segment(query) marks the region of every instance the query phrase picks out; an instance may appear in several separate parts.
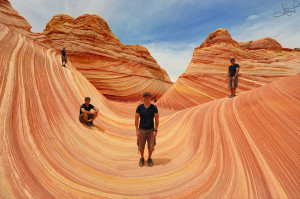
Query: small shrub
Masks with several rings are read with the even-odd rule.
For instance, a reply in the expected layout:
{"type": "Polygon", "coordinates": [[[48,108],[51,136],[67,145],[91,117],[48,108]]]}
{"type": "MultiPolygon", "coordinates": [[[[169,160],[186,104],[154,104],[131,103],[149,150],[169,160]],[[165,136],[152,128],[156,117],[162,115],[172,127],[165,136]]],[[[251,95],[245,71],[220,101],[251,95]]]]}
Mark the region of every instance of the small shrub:
{"type": "Polygon", "coordinates": [[[210,35],[209,36],[210,41],[212,39],[216,36],[216,34],[212,34],[210,35]]]}
{"type": "Polygon", "coordinates": [[[294,50],[300,50],[300,48],[294,48],[294,50]]]}
{"type": "Polygon", "coordinates": [[[250,40],[249,43],[251,44],[253,41],[254,40],[250,40]]]}
{"type": "Polygon", "coordinates": [[[268,58],[263,59],[266,60],[268,60],[268,58]]]}
{"type": "Polygon", "coordinates": [[[241,45],[242,48],[248,48],[250,46],[248,45],[241,45]]]}
{"type": "Polygon", "coordinates": [[[274,61],[279,62],[279,60],[277,59],[274,61]]]}

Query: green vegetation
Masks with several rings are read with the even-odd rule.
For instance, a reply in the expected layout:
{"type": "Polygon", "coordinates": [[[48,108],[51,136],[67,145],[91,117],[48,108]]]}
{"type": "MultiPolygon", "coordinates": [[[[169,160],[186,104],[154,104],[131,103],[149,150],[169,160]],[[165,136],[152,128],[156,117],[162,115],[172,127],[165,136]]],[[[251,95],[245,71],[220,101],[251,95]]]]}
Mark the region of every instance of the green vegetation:
{"type": "Polygon", "coordinates": [[[215,36],[216,38],[216,34],[212,33],[214,34],[210,34],[209,37],[210,40],[214,38],[215,36]]]}

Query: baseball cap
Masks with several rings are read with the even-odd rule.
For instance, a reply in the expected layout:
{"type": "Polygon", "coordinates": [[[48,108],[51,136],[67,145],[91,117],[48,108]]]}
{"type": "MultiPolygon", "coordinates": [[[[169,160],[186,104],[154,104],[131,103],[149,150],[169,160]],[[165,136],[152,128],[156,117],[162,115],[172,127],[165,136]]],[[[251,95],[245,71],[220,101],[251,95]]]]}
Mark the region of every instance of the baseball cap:
{"type": "Polygon", "coordinates": [[[89,97],[85,97],[85,100],[90,100],[92,98],[89,97]]]}

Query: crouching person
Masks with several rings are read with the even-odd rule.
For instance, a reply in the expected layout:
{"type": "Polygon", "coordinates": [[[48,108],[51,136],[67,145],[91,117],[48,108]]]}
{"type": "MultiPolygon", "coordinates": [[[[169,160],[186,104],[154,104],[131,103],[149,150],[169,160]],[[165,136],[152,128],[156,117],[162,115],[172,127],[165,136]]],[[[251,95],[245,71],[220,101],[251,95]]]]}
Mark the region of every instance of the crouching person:
{"type": "Polygon", "coordinates": [[[80,110],[79,121],[82,122],[86,123],[87,126],[92,126],[94,127],[93,121],[95,120],[98,115],[99,110],[96,108],[91,104],[90,103],[91,100],[90,97],[86,97],[85,99],[85,103],[81,105],[80,110]]]}

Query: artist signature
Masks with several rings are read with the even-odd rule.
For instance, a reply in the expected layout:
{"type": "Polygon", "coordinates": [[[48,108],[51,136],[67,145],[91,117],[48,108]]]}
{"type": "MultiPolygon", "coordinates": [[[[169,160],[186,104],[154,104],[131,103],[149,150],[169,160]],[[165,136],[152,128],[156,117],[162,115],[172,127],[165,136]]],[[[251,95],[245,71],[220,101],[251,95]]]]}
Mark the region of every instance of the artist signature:
{"type": "Polygon", "coordinates": [[[296,13],[295,7],[296,8],[300,6],[300,2],[297,0],[295,0],[293,4],[293,7],[291,8],[284,8],[283,3],[282,6],[283,12],[277,12],[273,13],[273,16],[276,17],[280,17],[286,14],[286,15],[290,16],[294,13],[296,13]]]}

